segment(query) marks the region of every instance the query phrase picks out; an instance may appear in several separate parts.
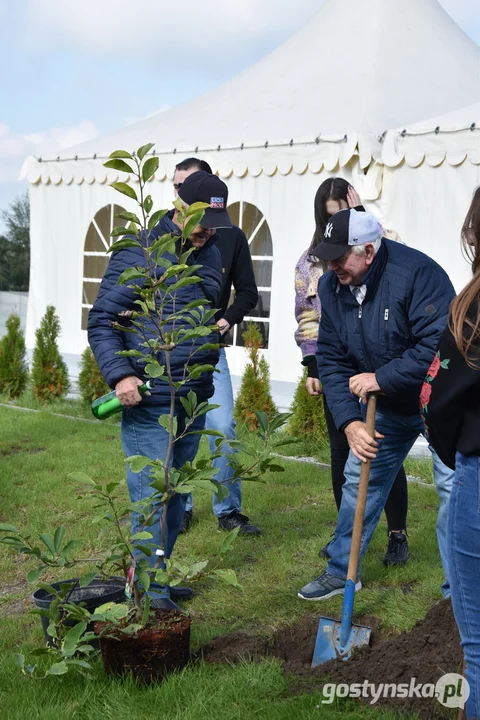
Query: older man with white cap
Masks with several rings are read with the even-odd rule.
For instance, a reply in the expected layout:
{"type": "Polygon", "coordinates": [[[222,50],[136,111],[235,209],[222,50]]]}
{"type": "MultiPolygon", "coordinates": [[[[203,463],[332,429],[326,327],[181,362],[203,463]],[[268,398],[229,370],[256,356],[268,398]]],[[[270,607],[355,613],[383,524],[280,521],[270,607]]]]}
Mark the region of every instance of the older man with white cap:
{"type": "MultiPolygon", "coordinates": [[[[455,293],[448,276],[438,264],[421,252],[383,237],[383,229],[373,215],[349,209],[336,213],[327,225],[323,240],[312,253],[327,262],[329,270],[319,281],[319,293],[322,309],[318,341],[317,362],[324,393],[338,429],[346,434],[350,447],[350,454],[345,469],[346,481],[334,537],[328,547],[329,561],[325,572],[300,590],[299,597],[306,600],[323,600],[344,592],[361,466],[368,458],[372,460],[360,556],[364,555],[377,525],[395,477],[416,439],[424,430],[420,412],[419,397],[423,380],[434,357],[440,336],[446,325],[449,305],[455,293]],[[371,392],[378,393],[376,420],[376,439],[371,438],[365,427],[365,404],[371,392]]],[[[448,581],[446,561],[446,521],[451,478],[449,473],[434,473],[441,502],[437,533],[444,570],[448,581]]],[[[444,596],[449,590],[447,582],[444,586],[444,596]]],[[[356,591],[362,587],[357,577],[356,591]]]]}

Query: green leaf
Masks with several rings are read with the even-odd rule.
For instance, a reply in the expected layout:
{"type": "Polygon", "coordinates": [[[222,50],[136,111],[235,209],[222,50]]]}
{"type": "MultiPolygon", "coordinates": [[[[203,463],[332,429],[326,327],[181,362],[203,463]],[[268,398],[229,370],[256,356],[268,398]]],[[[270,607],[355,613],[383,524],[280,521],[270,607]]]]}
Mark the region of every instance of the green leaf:
{"type": "Polygon", "coordinates": [[[153,215],[149,218],[148,225],[148,229],[149,231],[153,229],[163,217],[167,214],[168,210],[159,210],[152,214],[153,215]]]}
{"type": "Polygon", "coordinates": [[[153,207],[153,201],[151,195],[148,195],[145,199],[143,203],[143,206],[146,213],[148,215],[151,211],[153,207]]]}
{"type": "Polygon", "coordinates": [[[137,570],[137,575],[139,580],[143,586],[143,587],[146,593],[147,592],[150,586],[150,577],[149,573],[143,570],[137,570]]]}
{"type": "Polygon", "coordinates": [[[114,158],[104,163],[104,167],[113,169],[121,172],[132,173],[134,172],[134,169],[123,160],[124,159],[114,158]]]}
{"type": "Polygon", "coordinates": [[[68,666],[76,666],[84,668],[90,670],[92,669],[92,667],[88,662],[81,660],[72,660],[70,659],[66,661],[68,666]]]}
{"type": "Polygon", "coordinates": [[[99,487],[97,483],[89,477],[86,473],[80,472],[72,472],[74,473],[69,473],[68,478],[74,482],[76,482],[94,487],[99,487]]]}
{"type": "Polygon", "coordinates": [[[187,580],[189,580],[200,574],[207,566],[208,564],[208,559],[207,561],[203,561],[197,562],[191,565],[188,571],[187,580]]]}
{"type": "Polygon", "coordinates": [[[212,572],[221,580],[225,583],[234,587],[240,588],[235,571],[230,569],[218,569],[212,572]]]}
{"type": "Polygon", "coordinates": [[[211,206],[207,203],[201,202],[195,202],[188,207],[185,213],[187,217],[189,217],[200,212],[203,214],[204,210],[205,210],[211,206]]]}
{"type": "Polygon", "coordinates": [[[142,178],[144,183],[148,182],[153,176],[158,169],[159,165],[159,157],[155,156],[146,160],[142,168],[142,178]]]}
{"type": "Polygon", "coordinates": [[[285,467],[280,465],[274,464],[269,464],[268,467],[268,471],[273,473],[280,472],[285,472],[285,467]]]}
{"type": "MultiPolygon", "coordinates": [[[[114,227],[110,234],[110,237],[114,237],[125,236],[133,233],[130,227],[126,227],[123,225],[120,226],[118,226],[114,227]]],[[[135,226],[134,225],[134,234],[136,230],[135,226]]]]}
{"type": "Polygon", "coordinates": [[[79,581],[80,587],[84,587],[88,585],[97,577],[97,573],[93,572],[91,572],[81,577],[79,581]]]}
{"type": "Polygon", "coordinates": [[[128,152],[124,150],[119,150],[112,152],[109,156],[109,158],[120,158],[133,160],[133,156],[128,152]]]}
{"type": "Polygon", "coordinates": [[[142,146],[138,149],[136,154],[141,162],[144,158],[150,151],[154,146],[154,143],[149,143],[142,146]]]}
{"type": "Polygon", "coordinates": [[[67,673],[68,672],[68,668],[67,664],[64,660],[62,661],[54,664],[47,670],[47,674],[50,675],[62,675],[67,673]]]}
{"type": "Polygon", "coordinates": [[[87,626],[87,622],[79,622],[70,629],[67,633],[62,644],[63,651],[65,655],[70,656],[74,654],[79,643],[81,637],[86,630],[87,626]]]}
{"type": "Polygon", "coordinates": [[[151,601],[150,596],[146,595],[144,600],[144,604],[142,618],[141,623],[143,627],[147,624],[150,614],[151,601]]]}
{"type": "Polygon", "coordinates": [[[133,473],[139,473],[143,471],[146,467],[152,464],[152,459],[142,455],[134,455],[126,459],[126,461],[130,466],[133,473]]]}
{"type": "Polygon", "coordinates": [[[44,543],[44,544],[52,555],[56,555],[56,550],[53,538],[52,536],[46,533],[43,533],[39,535],[40,540],[44,543]]]}
{"type": "Polygon", "coordinates": [[[220,551],[222,555],[227,552],[232,548],[233,544],[239,533],[241,528],[237,526],[233,531],[229,532],[223,540],[220,551]]]}
{"type": "MultiPolygon", "coordinates": [[[[164,414],[159,417],[158,421],[161,427],[162,427],[170,434],[170,417],[168,414],[164,414]]],[[[178,426],[178,421],[177,417],[173,417],[173,436],[176,437],[178,426]]]]}
{"type": "Polygon", "coordinates": [[[10,533],[10,532],[14,533],[18,533],[18,530],[14,526],[2,523],[0,525],[0,532],[5,532],[10,533]]]}
{"type": "Polygon", "coordinates": [[[121,182],[115,182],[111,184],[111,187],[120,193],[125,195],[129,197],[134,200],[138,201],[137,195],[134,189],[129,185],[125,183],[121,182]]]}
{"type": "Polygon", "coordinates": [[[140,531],[131,536],[132,541],[133,540],[141,540],[152,539],[153,535],[149,532],[144,531],[140,531]]]}
{"type": "Polygon", "coordinates": [[[30,584],[34,584],[35,583],[46,568],[43,566],[32,570],[28,572],[27,576],[27,580],[30,584]]]}
{"type": "Polygon", "coordinates": [[[256,411],[256,416],[260,426],[263,431],[266,432],[268,428],[268,417],[266,413],[262,411],[256,411]]]}
{"type": "Polygon", "coordinates": [[[160,364],[156,361],[148,363],[145,367],[145,371],[148,376],[152,378],[158,378],[164,376],[165,372],[165,366],[160,364]]]}
{"type": "Polygon", "coordinates": [[[17,666],[22,670],[23,670],[25,663],[25,658],[23,654],[16,654],[15,657],[15,661],[17,666]]]}
{"type": "Polygon", "coordinates": [[[66,530],[64,526],[60,526],[56,528],[54,535],[54,545],[56,553],[60,551],[62,545],[66,530]]]}
{"type": "Polygon", "coordinates": [[[135,213],[128,211],[122,211],[122,212],[114,216],[117,218],[132,222],[140,226],[142,225],[141,221],[135,213]]]}
{"type": "Polygon", "coordinates": [[[114,354],[121,356],[128,357],[144,357],[144,353],[142,351],[138,350],[123,350],[122,351],[118,351],[114,354]]]}
{"type": "Polygon", "coordinates": [[[112,244],[105,253],[110,253],[114,252],[130,247],[141,247],[141,243],[133,238],[124,238],[117,241],[112,244]]]}
{"type": "Polygon", "coordinates": [[[62,556],[66,556],[74,550],[74,549],[79,548],[83,546],[83,542],[80,540],[72,539],[64,546],[61,552],[62,552],[62,556]]]}
{"type": "Polygon", "coordinates": [[[165,478],[163,470],[155,470],[152,474],[154,478],[154,482],[150,483],[150,487],[151,487],[159,493],[163,494],[165,491],[165,478]]]}
{"type": "Polygon", "coordinates": [[[191,235],[196,226],[200,223],[203,217],[204,213],[205,212],[201,211],[196,213],[187,221],[183,227],[183,235],[186,239],[191,235]]]}
{"type": "Polygon", "coordinates": [[[134,279],[145,278],[149,276],[147,270],[143,268],[130,267],[123,271],[117,280],[117,284],[121,285],[125,284],[134,279]]]}

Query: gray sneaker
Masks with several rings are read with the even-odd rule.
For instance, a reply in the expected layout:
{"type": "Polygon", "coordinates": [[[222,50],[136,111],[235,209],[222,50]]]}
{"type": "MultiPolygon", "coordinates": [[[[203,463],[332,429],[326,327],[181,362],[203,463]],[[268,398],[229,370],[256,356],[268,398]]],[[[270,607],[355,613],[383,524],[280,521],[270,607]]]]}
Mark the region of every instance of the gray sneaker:
{"type": "MultiPolygon", "coordinates": [[[[322,575],[315,579],[300,590],[297,596],[301,599],[311,601],[318,601],[327,599],[337,595],[343,594],[345,588],[346,580],[332,575],[325,571],[322,575]]],[[[360,581],[356,583],[355,592],[361,590],[362,586],[360,581]]]]}

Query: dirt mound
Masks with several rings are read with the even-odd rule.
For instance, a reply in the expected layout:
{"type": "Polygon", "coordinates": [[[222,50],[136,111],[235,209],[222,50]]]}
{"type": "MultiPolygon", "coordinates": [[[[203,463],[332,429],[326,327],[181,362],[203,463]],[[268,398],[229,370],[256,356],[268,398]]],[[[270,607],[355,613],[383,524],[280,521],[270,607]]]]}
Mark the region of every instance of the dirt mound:
{"type": "MultiPolygon", "coordinates": [[[[292,692],[303,692],[320,689],[328,676],[336,684],[372,683],[376,685],[410,683],[415,677],[415,686],[435,684],[446,673],[462,673],[463,655],[450,601],[442,601],[433,607],[424,619],[416,624],[412,631],[382,641],[379,620],[370,616],[355,619],[357,623],[372,627],[371,646],[357,652],[348,662],[332,661],[313,670],[310,668],[318,625],[318,617],[306,616],[298,623],[290,627],[281,628],[269,639],[241,632],[218,638],[201,650],[204,659],[211,662],[227,662],[273,656],[281,660],[292,692]]],[[[451,711],[445,711],[436,699],[415,696],[411,698],[381,698],[377,704],[398,712],[417,713],[422,720],[453,716],[451,711]]]]}

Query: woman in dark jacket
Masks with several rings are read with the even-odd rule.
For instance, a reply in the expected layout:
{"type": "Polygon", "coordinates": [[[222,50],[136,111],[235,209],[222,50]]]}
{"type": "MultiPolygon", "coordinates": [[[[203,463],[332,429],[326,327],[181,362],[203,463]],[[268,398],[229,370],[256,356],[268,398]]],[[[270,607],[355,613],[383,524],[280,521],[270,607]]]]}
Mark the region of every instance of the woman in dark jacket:
{"type": "Polygon", "coordinates": [[[466,718],[480,718],[480,308],[480,188],[477,188],[462,229],[462,239],[465,251],[472,261],[473,279],[453,301],[448,326],[440,342],[438,352],[430,369],[421,394],[421,406],[430,442],[446,465],[455,470],[455,477],[450,499],[447,533],[449,552],[448,560],[453,608],[459,629],[466,662],[465,676],[470,686],[470,695],[466,705],[466,718]]]}
{"type": "MultiPolygon", "coordinates": [[[[302,364],[308,367],[307,389],[310,395],[317,396],[322,393],[315,356],[321,310],[317,289],[319,280],[324,269],[318,259],[311,255],[311,250],[321,242],[329,219],[334,213],[349,207],[364,211],[357,192],[344,178],[330,178],[321,184],[316,194],[314,206],[316,226],[314,236],[309,248],[300,257],[295,270],[295,312],[298,325],[295,335],[296,341],[302,352],[302,364]]],[[[385,507],[389,534],[389,543],[384,560],[384,565],[397,565],[406,563],[410,557],[406,535],[406,520],[408,505],[408,492],[405,472],[402,467],[395,481],[385,507]]],[[[334,496],[338,510],[341,504],[343,483],[345,482],[344,469],[349,453],[349,446],[345,434],[336,429],[331,413],[323,396],[325,415],[330,445],[332,482],[334,496]]],[[[385,237],[399,240],[395,233],[385,230],[385,237]]],[[[328,556],[327,546],[320,551],[321,556],[328,556]]]]}

